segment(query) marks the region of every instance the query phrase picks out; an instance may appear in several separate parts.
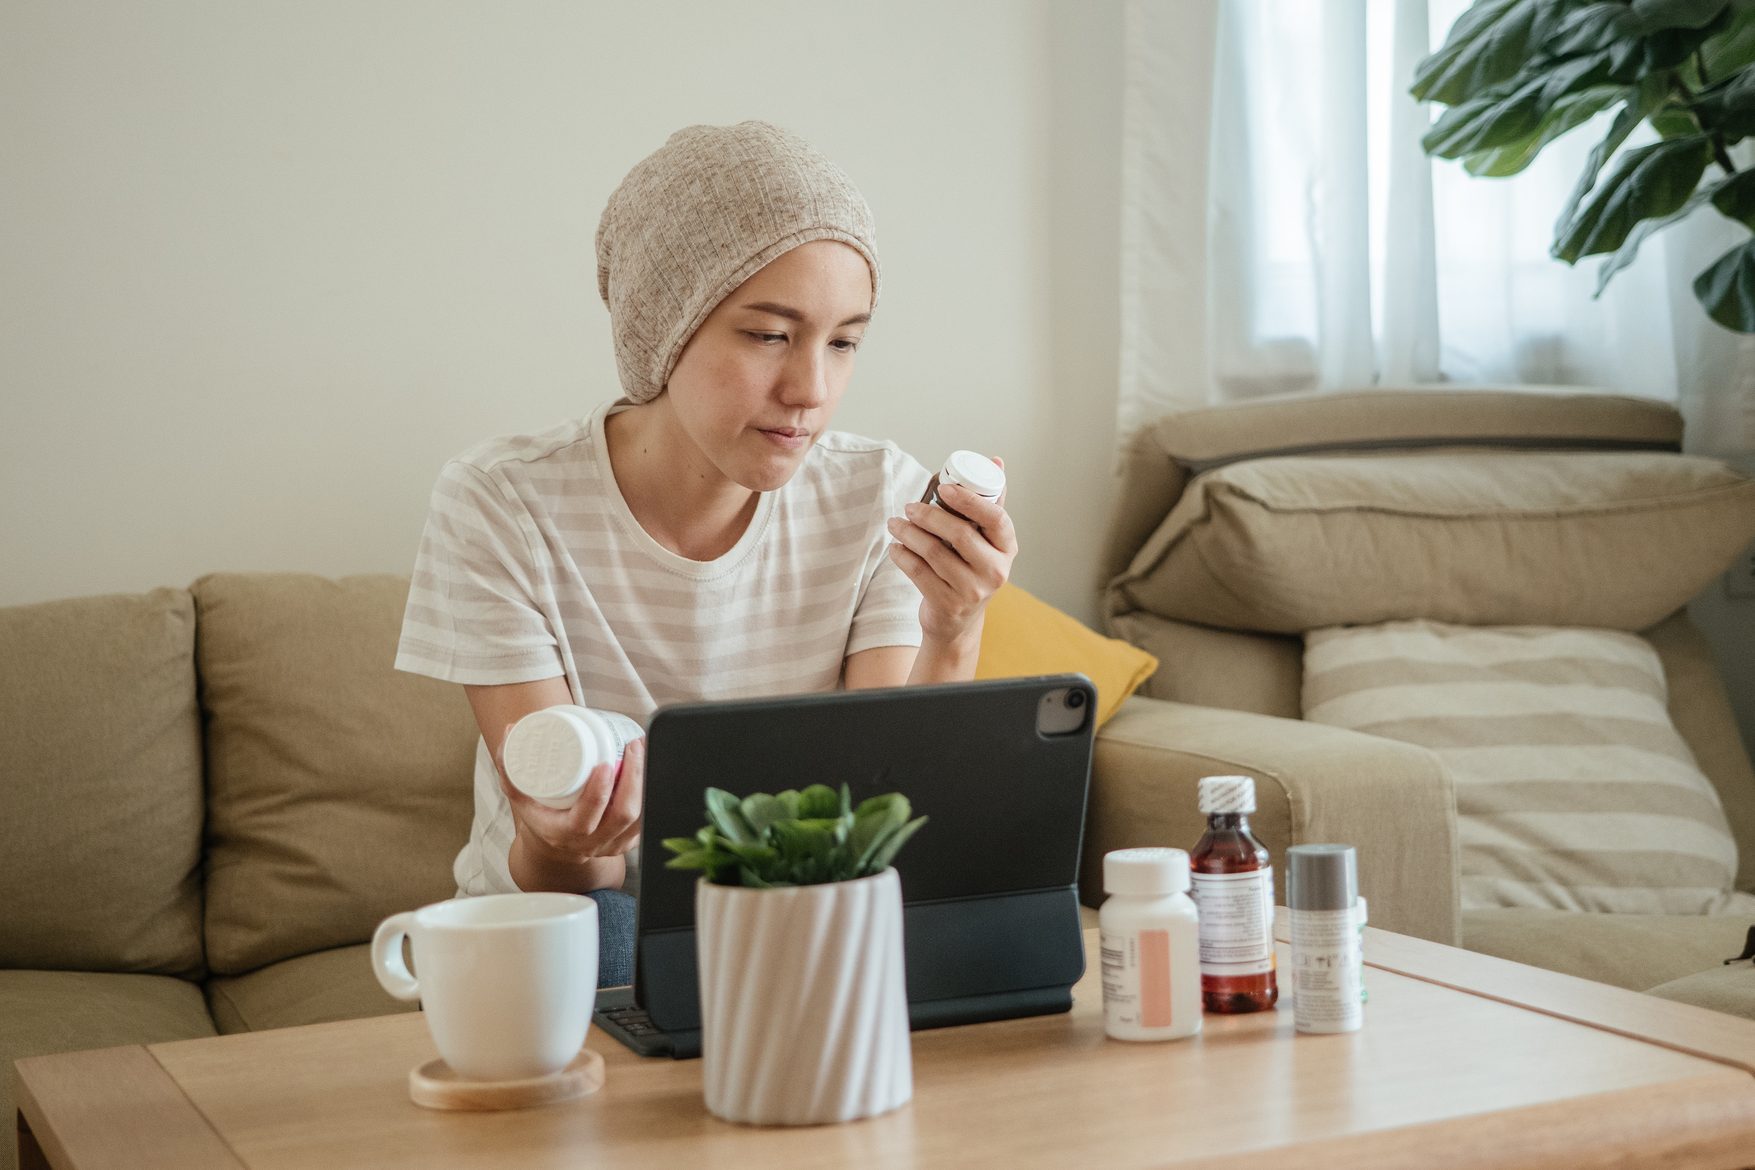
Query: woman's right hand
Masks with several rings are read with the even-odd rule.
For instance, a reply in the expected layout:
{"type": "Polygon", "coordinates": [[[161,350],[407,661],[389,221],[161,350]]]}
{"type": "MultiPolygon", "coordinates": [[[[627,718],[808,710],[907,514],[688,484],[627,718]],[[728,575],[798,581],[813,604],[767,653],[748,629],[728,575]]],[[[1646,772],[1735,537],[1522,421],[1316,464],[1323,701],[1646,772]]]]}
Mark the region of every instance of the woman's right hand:
{"type": "Polygon", "coordinates": [[[643,736],[628,743],[619,770],[604,762],[591,771],[577,801],[568,809],[555,809],[526,795],[509,782],[500,767],[500,786],[510,805],[517,831],[509,860],[514,878],[523,889],[544,888],[592,889],[620,885],[625,868],[622,858],[640,839],[646,741],[643,736]]]}

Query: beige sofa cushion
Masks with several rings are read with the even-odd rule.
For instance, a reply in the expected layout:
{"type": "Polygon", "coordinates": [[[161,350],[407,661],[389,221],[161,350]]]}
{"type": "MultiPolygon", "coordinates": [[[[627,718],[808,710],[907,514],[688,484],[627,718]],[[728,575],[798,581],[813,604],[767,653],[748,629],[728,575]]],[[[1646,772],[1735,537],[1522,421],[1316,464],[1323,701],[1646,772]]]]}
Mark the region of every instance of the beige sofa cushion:
{"type": "Polygon", "coordinates": [[[1733,891],[1738,853],[1717,794],[1669,719],[1665,678],[1656,652],[1639,636],[1615,631],[1526,627],[1480,628],[1414,621],[1312,631],[1305,640],[1304,718],[1424,746],[1440,756],[1455,785],[1464,909],[1492,906],[1543,907],[1609,913],[1688,914],[1755,913],[1755,896],[1733,891]]]}
{"type": "Polygon", "coordinates": [[[300,574],[229,574],[206,577],[195,583],[209,784],[206,929],[209,965],[217,975],[234,975],[296,955],[365,941],[386,915],[453,895],[450,865],[470,829],[475,724],[461,687],[394,671],[392,664],[408,584],[402,576],[365,576],[334,580],[300,574]]]}
{"type": "Polygon", "coordinates": [[[13,1170],[17,1162],[12,1120],[17,1109],[13,1062],[27,1057],[130,1044],[148,1044],[211,1036],[216,1033],[196,983],[166,976],[68,971],[0,970],[0,1118],[6,1119],[6,1129],[0,1137],[0,1170],[13,1170]]]}
{"type": "Polygon", "coordinates": [[[1500,908],[1465,911],[1462,916],[1462,943],[1464,948],[1637,991],[1638,992],[1715,967],[1740,952],[1751,920],[1748,916],[1670,916],[1587,914],[1558,910],[1500,908]]]}
{"type": "Polygon", "coordinates": [[[1680,449],[1684,422],[1673,404],[1646,398],[1600,394],[1581,387],[1450,385],[1428,384],[1283,395],[1171,412],[1143,426],[1124,448],[1120,488],[1103,554],[1102,575],[1107,580],[1122,572],[1184,490],[1190,476],[1227,463],[1278,455],[1397,450],[1465,445],[1563,449],[1680,449]]]}
{"type": "Polygon", "coordinates": [[[1755,536],[1755,481],[1714,460],[1669,454],[1570,452],[1452,452],[1268,458],[1222,466],[1197,478],[1112,588],[1112,613],[1133,607],[1185,622],[1286,634],[1327,626],[1420,618],[1475,625],[1564,625],[1640,630],[1668,616],[1702,588],[1755,536]]]}
{"type": "Polygon", "coordinates": [[[1755,1020],[1755,965],[1745,961],[1726,966],[1720,965],[1649,988],[1649,993],[1658,997],[1755,1020]]]}
{"type": "Polygon", "coordinates": [[[1298,719],[1302,717],[1301,702],[1303,642],[1299,637],[1258,634],[1192,625],[1141,612],[1132,612],[1115,617],[1110,624],[1114,633],[1154,655],[1161,664],[1139,692],[1156,699],[1298,719]]]}
{"type": "Polygon", "coordinates": [[[383,990],[371,968],[369,943],[304,954],[237,977],[217,977],[207,982],[207,999],[215,1024],[222,1033],[296,1026],[418,1010],[418,1003],[396,1000],[383,990]]]}
{"type": "Polygon", "coordinates": [[[141,595],[82,598],[0,609],[0,831],[6,840],[5,872],[28,877],[28,892],[0,898],[0,966],[199,976],[202,970],[200,852],[203,807],[200,734],[193,659],[195,624],[191,597],[183,590],[162,589],[141,595]]]}

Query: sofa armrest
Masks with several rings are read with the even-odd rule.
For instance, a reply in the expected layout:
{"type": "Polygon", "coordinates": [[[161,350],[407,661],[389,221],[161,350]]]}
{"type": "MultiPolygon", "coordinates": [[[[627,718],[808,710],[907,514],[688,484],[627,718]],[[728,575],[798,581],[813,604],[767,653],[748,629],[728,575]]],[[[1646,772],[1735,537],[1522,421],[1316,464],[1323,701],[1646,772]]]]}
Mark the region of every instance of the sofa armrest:
{"type": "Polygon", "coordinates": [[[1353,844],[1358,852],[1361,893],[1370,900],[1371,925],[1456,946],[1459,939],[1457,823],[1452,782],[1435,754],[1423,748],[1339,728],[1253,713],[1189,705],[1136,696],[1129,699],[1097,735],[1081,875],[1082,899],[1092,906],[1102,901],[1101,857],[1111,849],[1163,844],[1192,850],[1206,825],[1198,810],[1197,783],[1202,776],[1235,772],[1256,777],[1258,809],[1250,825],[1275,858],[1278,901],[1284,903],[1284,852],[1292,844],[1323,842],[1353,844]]]}

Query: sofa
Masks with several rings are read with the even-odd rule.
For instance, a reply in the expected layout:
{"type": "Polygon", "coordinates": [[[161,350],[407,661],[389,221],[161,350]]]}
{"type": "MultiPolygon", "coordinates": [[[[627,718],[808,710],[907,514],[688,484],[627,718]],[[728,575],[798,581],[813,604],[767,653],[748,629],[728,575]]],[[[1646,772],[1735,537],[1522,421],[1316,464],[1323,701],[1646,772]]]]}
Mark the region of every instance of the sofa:
{"type": "MultiPolygon", "coordinates": [[[[1144,742],[1199,724],[1230,745],[1230,757],[1263,780],[1261,825],[1270,844],[1303,836],[1301,801],[1373,789],[1367,817],[1399,822],[1403,848],[1424,854],[1360,856],[1363,881],[1392,856],[1399,912],[1421,911],[1411,933],[1460,941],[1465,948],[1718,1010],[1755,1017],[1755,966],[1723,963],[1742,951],[1755,914],[1593,913],[1539,906],[1458,907],[1458,820],[1443,769],[1402,742],[1303,721],[1304,630],[1415,618],[1461,623],[1600,627],[1639,634],[1656,652],[1668,684],[1668,713],[1720,800],[1740,857],[1735,889],[1755,891],[1755,779],[1713,653],[1682,604],[1709,587],[1755,535],[1755,483],[1729,466],[1682,457],[1683,420],[1663,402],[1558,388],[1447,388],[1438,385],[1276,397],[1167,414],[1138,431],[1124,459],[1120,500],[1106,543],[1104,617],[1109,632],[1149,651],[1163,664],[1139,692],[1172,705],[1181,718],[1161,725],[1145,712],[1118,715],[1107,735],[1144,742]],[[1343,742],[1353,767],[1311,785],[1312,763],[1343,742]],[[1616,499],[1591,497],[1586,486],[1607,465],[1628,470],[1616,499]],[[1412,498],[1408,467],[1418,460],[1417,482],[1441,484],[1428,498],[1412,498]]],[[[1185,791],[1172,796],[1143,761],[1095,789],[1089,824],[1090,852],[1153,840],[1186,840],[1199,826],[1185,791]]],[[[1336,829],[1340,841],[1361,834],[1352,826],[1336,829]]],[[[1375,922],[1379,895],[1366,889],[1375,922]]]]}
{"type": "MultiPolygon", "coordinates": [[[[394,574],[331,579],[295,573],[210,574],[189,587],[0,607],[0,826],[5,894],[0,903],[0,1110],[14,1112],[13,1061],[30,1055],[298,1025],[409,1009],[379,989],[368,963],[366,942],[382,917],[453,895],[450,862],[469,831],[475,725],[461,688],[391,669],[408,581],[394,574]]],[[[1374,924],[1446,942],[1457,938],[1453,885],[1426,872],[1431,840],[1407,841],[1397,823],[1445,824],[1448,783],[1428,752],[1341,731],[1317,733],[1293,721],[1134,696],[1126,700],[1097,736],[1083,895],[1090,906],[1100,901],[1100,852],[1124,840],[1192,846],[1195,780],[1206,774],[1263,768],[1262,837],[1277,851],[1294,842],[1343,839],[1357,843],[1374,924]],[[1187,808],[1154,807],[1140,824],[1121,823],[1138,796],[1187,808]]],[[[13,1143],[0,1143],[0,1168],[12,1165],[13,1143]]],[[[1080,665],[1061,659],[1040,664],[1043,672],[1080,665]]]]}

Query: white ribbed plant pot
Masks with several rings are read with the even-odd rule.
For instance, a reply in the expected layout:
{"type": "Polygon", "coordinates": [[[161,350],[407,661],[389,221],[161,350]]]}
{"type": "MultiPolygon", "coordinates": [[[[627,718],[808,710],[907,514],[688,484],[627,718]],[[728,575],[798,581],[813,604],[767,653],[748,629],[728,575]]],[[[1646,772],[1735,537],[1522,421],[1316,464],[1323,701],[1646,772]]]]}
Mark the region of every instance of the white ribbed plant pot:
{"type": "Polygon", "coordinates": [[[801,1125],[842,1122],[886,1112],[907,1102],[912,1096],[911,1048],[906,996],[900,884],[894,868],[867,878],[816,885],[761,890],[698,883],[696,912],[705,1104],[712,1114],[729,1121],[752,1124],[801,1125]]]}

